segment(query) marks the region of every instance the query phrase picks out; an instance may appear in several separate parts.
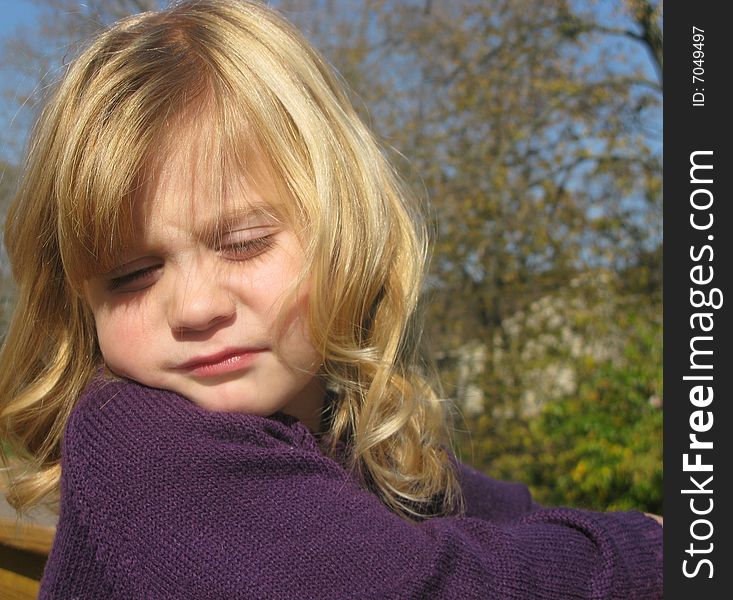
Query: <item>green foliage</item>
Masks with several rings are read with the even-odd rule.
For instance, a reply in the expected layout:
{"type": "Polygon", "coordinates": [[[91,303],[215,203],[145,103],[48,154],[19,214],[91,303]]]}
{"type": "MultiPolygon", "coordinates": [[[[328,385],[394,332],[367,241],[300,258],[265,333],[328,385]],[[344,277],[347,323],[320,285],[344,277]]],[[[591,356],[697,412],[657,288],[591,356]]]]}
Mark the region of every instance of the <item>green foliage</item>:
{"type": "Polygon", "coordinates": [[[619,510],[637,509],[655,513],[662,513],[662,343],[661,311],[659,304],[644,304],[644,297],[636,297],[636,303],[624,306],[615,317],[627,337],[620,360],[605,360],[597,364],[587,357],[576,362],[577,391],[548,401],[536,417],[526,418],[516,415],[509,418],[480,416],[471,425],[473,437],[461,436],[459,444],[463,457],[496,477],[521,481],[529,485],[537,502],[549,505],[571,505],[600,510],[614,509],[619,510]]]}
{"type": "Polygon", "coordinates": [[[662,412],[656,404],[658,398],[655,383],[658,377],[653,369],[661,370],[661,363],[649,368],[648,357],[639,357],[621,369],[607,362],[588,375],[577,395],[550,403],[540,418],[532,422],[530,428],[535,444],[539,444],[544,459],[536,477],[530,482],[538,498],[551,504],[566,503],[600,509],[623,509],[642,508],[648,512],[661,513],[662,465],[662,412]]]}

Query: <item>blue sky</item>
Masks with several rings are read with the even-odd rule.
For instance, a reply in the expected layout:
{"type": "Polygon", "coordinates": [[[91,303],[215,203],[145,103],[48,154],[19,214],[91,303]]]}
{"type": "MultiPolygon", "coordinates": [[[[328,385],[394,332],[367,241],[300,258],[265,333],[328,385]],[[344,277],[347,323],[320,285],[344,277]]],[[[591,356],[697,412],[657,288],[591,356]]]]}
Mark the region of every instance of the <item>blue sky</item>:
{"type": "Polygon", "coordinates": [[[0,0],[0,5],[2,12],[2,18],[0,18],[0,37],[4,37],[18,26],[25,23],[30,24],[37,10],[28,0],[0,0]]]}
{"type": "MultiPolygon", "coordinates": [[[[0,44],[19,27],[33,25],[34,19],[38,12],[38,10],[31,0],[0,0],[0,44]]],[[[6,99],[0,102],[0,122],[5,128],[13,116],[15,109],[10,108],[6,99]]],[[[6,138],[3,137],[0,141],[0,158],[7,159],[15,157],[15,151],[9,150],[6,146],[6,138]]],[[[3,73],[1,77],[6,77],[7,73],[3,73]]]]}

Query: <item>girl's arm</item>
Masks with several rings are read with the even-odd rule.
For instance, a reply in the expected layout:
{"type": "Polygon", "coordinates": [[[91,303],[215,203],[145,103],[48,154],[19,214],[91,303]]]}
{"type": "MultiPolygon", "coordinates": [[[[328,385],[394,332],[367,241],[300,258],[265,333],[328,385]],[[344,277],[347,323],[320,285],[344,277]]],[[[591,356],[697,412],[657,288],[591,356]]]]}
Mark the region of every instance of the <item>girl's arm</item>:
{"type": "Polygon", "coordinates": [[[455,464],[465,502],[465,516],[476,517],[498,523],[515,520],[525,515],[540,506],[534,503],[527,487],[523,484],[506,482],[497,480],[465,464],[455,460],[455,464]]]}
{"type": "MultiPolygon", "coordinates": [[[[511,483],[497,480],[467,465],[455,460],[455,464],[465,499],[466,516],[473,516],[495,522],[504,522],[521,517],[533,510],[544,508],[533,501],[527,487],[519,483],[511,483]]],[[[652,513],[644,514],[663,526],[663,517],[652,513]]]]}
{"type": "Polygon", "coordinates": [[[661,598],[661,527],[641,513],[593,513],[566,509],[534,510],[519,518],[500,523],[473,517],[434,518],[419,524],[406,522],[386,509],[375,496],[361,489],[337,463],[320,454],[314,438],[302,424],[289,418],[206,412],[175,394],[124,382],[97,384],[81,399],[68,424],[63,447],[62,510],[58,532],[43,579],[40,598],[268,598],[373,598],[386,599],[461,598],[544,599],[661,598]]]}

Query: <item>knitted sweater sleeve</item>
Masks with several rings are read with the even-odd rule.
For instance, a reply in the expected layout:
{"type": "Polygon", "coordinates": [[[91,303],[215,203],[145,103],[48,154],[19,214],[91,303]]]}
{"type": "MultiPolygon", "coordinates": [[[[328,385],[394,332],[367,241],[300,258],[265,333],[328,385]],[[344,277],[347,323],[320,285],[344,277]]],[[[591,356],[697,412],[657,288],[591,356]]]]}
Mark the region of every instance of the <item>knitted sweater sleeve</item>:
{"type": "MultiPolygon", "coordinates": [[[[62,450],[62,506],[58,531],[42,580],[40,598],[114,599],[285,599],[453,599],[646,599],[661,598],[661,527],[640,513],[594,513],[567,509],[529,510],[529,503],[514,516],[492,520],[489,514],[429,519],[416,525],[389,512],[374,495],[360,488],[340,465],[322,455],[313,437],[302,424],[283,415],[270,417],[207,412],[175,394],[126,382],[97,383],[80,399],[67,425],[62,450]]],[[[488,479],[475,484],[494,488],[488,479]]],[[[497,496],[513,496],[506,488],[497,496]]]]}
{"type": "Polygon", "coordinates": [[[456,460],[455,465],[464,499],[466,516],[475,517],[498,523],[510,521],[524,516],[532,510],[540,507],[533,502],[527,486],[517,483],[513,483],[496,480],[475,469],[456,460]]]}

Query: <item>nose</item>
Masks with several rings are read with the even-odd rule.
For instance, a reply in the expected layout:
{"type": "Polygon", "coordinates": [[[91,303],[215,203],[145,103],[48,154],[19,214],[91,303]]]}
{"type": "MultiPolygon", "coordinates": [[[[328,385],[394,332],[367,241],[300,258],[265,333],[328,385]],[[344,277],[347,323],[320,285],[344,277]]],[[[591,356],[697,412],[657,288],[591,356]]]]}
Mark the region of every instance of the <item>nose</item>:
{"type": "Polygon", "coordinates": [[[230,319],[235,315],[236,307],[231,291],[226,283],[226,274],[210,265],[202,264],[202,260],[196,262],[176,277],[170,298],[168,312],[168,319],[170,328],[179,335],[188,332],[204,332],[230,319]]]}

